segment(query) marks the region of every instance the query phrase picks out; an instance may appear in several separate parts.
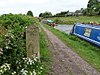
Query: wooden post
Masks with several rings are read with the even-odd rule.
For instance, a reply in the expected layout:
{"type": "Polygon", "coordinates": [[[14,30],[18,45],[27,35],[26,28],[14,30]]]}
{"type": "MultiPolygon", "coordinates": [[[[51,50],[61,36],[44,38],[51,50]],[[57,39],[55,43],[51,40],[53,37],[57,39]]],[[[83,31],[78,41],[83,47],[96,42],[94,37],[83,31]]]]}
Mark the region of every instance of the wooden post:
{"type": "Polygon", "coordinates": [[[32,58],[32,56],[37,57],[41,58],[40,57],[39,48],[39,28],[36,26],[31,25],[27,27],[26,32],[26,45],[27,53],[27,57],[32,58]]]}

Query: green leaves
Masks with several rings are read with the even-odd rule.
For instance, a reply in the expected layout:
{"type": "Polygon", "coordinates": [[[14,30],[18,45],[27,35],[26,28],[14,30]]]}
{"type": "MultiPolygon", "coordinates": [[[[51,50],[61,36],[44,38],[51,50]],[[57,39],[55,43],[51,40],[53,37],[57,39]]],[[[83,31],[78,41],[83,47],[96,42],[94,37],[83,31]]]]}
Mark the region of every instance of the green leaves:
{"type": "MultiPolygon", "coordinates": [[[[19,70],[23,68],[21,67],[20,69],[16,68],[24,65],[25,65],[27,64],[23,64],[19,65],[18,62],[20,63],[23,62],[22,58],[26,57],[26,39],[25,32],[26,26],[31,25],[34,23],[32,22],[36,23],[36,19],[33,18],[28,16],[22,15],[18,14],[20,15],[15,14],[17,15],[9,14],[5,14],[7,15],[1,15],[0,18],[0,27],[2,27],[2,26],[6,28],[6,34],[1,36],[0,34],[0,47],[3,51],[2,53],[4,54],[0,55],[0,66],[4,64],[5,63],[11,64],[11,66],[10,71],[14,72],[14,71],[18,73],[19,70]]],[[[6,75],[10,75],[12,74],[8,74],[6,75]]]]}
{"type": "Polygon", "coordinates": [[[32,11],[28,11],[27,14],[28,16],[32,16],[33,18],[33,14],[32,11]]]}
{"type": "Polygon", "coordinates": [[[100,2],[99,2],[96,0],[89,0],[87,7],[87,8],[89,15],[96,15],[94,14],[99,15],[100,15],[100,2]]]}

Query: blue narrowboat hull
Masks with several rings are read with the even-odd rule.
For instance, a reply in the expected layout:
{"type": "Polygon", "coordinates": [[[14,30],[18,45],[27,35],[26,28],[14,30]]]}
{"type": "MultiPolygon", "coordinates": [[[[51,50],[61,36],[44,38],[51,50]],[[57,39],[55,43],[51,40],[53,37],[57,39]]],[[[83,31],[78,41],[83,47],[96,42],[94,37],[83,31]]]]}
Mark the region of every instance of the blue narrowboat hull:
{"type": "Polygon", "coordinates": [[[77,23],[75,24],[74,25],[72,30],[72,34],[86,40],[96,45],[100,46],[100,26],[91,25],[87,24],[81,24],[77,23]]]}

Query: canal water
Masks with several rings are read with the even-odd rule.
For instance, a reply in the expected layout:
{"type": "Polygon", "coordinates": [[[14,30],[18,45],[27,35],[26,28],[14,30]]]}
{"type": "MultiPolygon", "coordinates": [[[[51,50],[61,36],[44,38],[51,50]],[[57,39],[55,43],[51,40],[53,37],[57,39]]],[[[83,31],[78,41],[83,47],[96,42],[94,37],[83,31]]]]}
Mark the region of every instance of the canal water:
{"type": "Polygon", "coordinates": [[[54,28],[64,32],[68,34],[70,33],[73,27],[73,25],[58,25],[54,27],[54,28]]]}

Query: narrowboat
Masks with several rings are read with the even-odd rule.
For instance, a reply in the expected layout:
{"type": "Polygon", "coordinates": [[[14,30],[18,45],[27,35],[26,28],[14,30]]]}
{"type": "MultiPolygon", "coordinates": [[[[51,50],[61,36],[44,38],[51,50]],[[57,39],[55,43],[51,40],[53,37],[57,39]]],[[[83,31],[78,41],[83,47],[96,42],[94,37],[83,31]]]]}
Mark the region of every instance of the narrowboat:
{"type": "Polygon", "coordinates": [[[71,34],[79,37],[85,40],[98,46],[100,46],[100,25],[87,24],[75,23],[72,30],[71,34]]]}

